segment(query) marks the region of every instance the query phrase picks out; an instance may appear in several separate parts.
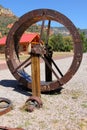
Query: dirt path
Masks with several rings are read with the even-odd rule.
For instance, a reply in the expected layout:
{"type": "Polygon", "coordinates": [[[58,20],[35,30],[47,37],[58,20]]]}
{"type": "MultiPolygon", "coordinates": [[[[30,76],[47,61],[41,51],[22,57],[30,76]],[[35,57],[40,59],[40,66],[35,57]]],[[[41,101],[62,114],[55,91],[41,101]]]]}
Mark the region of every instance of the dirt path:
{"type": "MultiPolygon", "coordinates": [[[[73,54],[69,52],[60,52],[62,53],[58,52],[60,53],[56,52],[55,52],[53,56],[53,60],[54,58],[55,60],[67,58],[72,56],[73,54]]],[[[8,69],[8,67],[5,60],[5,57],[3,55],[3,59],[0,60],[0,70],[8,69]]],[[[1,57],[2,59],[2,56],[1,57]]]]}
{"type": "MultiPolygon", "coordinates": [[[[20,86],[17,86],[17,82],[7,68],[7,70],[0,71],[0,97],[5,97],[11,100],[13,105],[13,110],[12,110],[8,113],[2,116],[0,116],[0,124],[1,126],[5,126],[13,128],[22,128],[26,130],[87,130],[87,61],[87,54],[85,54],[84,53],[83,58],[81,65],[79,69],[72,79],[66,84],[64,84],[60,94],[59,93],[51,94],[41,94],[41,99],[43,103],[43,107],[40,109],[36,109],[31,113],[29,113],[20,109],[25,103],[25,102],[29,97],[29,92],[23,90],[18,87],[20,86]]],[[[62,59],[60,65],[62,69],[67,69],[67,66],[71,59],[72,58],[65,58],[67,59],[62,59]],[[65,66],[64,64],[65,62],[65,66]]],[[[58,63],[59,65],[59,60],[58,63]]]]}

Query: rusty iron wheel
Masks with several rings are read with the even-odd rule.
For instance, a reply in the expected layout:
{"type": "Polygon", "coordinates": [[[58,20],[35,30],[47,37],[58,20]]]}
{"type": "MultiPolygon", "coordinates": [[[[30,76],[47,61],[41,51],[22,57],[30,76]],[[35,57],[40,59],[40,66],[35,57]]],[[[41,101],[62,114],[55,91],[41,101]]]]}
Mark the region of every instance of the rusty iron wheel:
{"type": "Polygon", "coordinates": [[[21,128],[10,128],[2,126],[0,126],[0,130],[25,130],[21,128]]]}
{"type": "Polygon", "coordinates": [[[7,112],[11,111],[13,106],[11,101],[9,99],[0,97],[0,103],[4,103],[3,102],[6,104],[0,105],[0,110],[1,108],[0,112],[0,116],[7,113],[7,112]]]}
{"type": "Polygon", "coordinates": [[[31,56],[22,63],[20,63],[20,61],[18,53],[18,44],[22,35],[27,29],[28,28],[34,24],[40,21],[42,21],[42,28],[40,36],[40,40],[41,40],[41,36],[43,31],[43,25],[45,20],[49,20],[48,31],[49,34],[50,22],[51,21],[55,21],[63,25],[67,28],[71,35],[73,40],[74,55],[73,56],[72,62],[69,68],[64,75],[63,75],[61,70],[57,67],[52,59],[51,59],[53,64],[54,64],[58,71],[60,75],[60,77],[58,77],[58,76],[54,70],[50,65],[47,60],[46,57],[41,54],[41,56],[46,63],[47,65],[50,69],[55,75],[57,78],[56,80],[48,82],[45,82],[41,84],[41,92],[45,92],[52,91],[56,90],[66,83],[71,79],[78,69],[80,65],[82,58],[82,45],[79,33],[78,32],[78,31],[72,22],[64,15],[57,11],[49,9],[39,9],[28,12],[21,17],[19,19],[13,26],[10,31],[8,35],[6,43],[6,47],[5,51],[6,59],[8,66],[10,70],[13,75],[25,88],[32,89],[31,87],[32,81],[31,76],[29,79],[29,75],[28,75],[22,70],[20,69],[26,66],[31,64],[31,56]]]}
{"type": "Polygon", "coordinates": [[[34,108],[41,108],[43,104],[40,98],[41,97],[34,96],[30,96],[27,100],[25,104],[27,107],[26,106],[26,111],[32,112],[33,110],[34,112],[34,108]]]}

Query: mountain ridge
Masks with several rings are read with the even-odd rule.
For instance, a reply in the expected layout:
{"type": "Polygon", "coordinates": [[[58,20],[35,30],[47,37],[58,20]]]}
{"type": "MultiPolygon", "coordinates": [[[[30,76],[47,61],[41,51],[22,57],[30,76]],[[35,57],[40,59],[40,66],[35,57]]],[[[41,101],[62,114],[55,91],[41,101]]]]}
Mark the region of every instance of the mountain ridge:
{"type": "Polygon", "coordinates": [[[9,9],[8,8],[4,8],[1,4],[0,7],[0,15],[6,15],[10,17],[13,16],[15,16],[13,12],[9,9]]]}
{"type": "MultiPolygon", "coordinates": [[[[15,14],[14,16],[14,14],[10,9],[6,8],[4,8],[1,4],[0,7],[0,37],[4,37],[3,36],[8,34],[9,31],[12,24],[15,24],[13,23],[19,19],[15,14]]],[[[67,29],[65,28],[67,27],[53,27],[50,29],[54,31],[52,32],[58,33],[58,32],[63,34],[64,35],[69,35],[69,33],[67,29]]],[[[80,29],[81,32],[85,32],[85,33],[87,37],[87,29],[80,29]]]]}

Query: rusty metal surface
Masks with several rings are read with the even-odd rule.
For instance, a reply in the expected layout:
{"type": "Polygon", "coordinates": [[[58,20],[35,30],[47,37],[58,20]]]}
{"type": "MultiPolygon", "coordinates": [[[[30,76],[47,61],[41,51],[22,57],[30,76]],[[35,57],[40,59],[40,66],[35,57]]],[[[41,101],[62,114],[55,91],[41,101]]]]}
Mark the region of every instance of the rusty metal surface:
{"type": "Polygon", "coordinates": [[[3,102],[7,104],[5,105],[0,105],[0,116],[7,113],[8,112],[12,110],[12,106],[13,106],[11,101],[9,99],[0,97],[0,104],[3,102]]]}
{"type": "Polygon", "coordinates": [[[30,96],[25,103],[25,110],[29,112],[35,111],[33,110],[36,108],[41,108],[43,104],[40,98],[41,97],[35,96],[30,96]]]}
{"type": "Polygon", "coordinates": [[[75,26],[74,25],[67,17],[60,13],[60,12],[48,9],[37,9],[39,10],[34,10],[30,12],[27,13],[21,17],[20,18],[13,26],[8,35],[6,43],[6,47],[5,51],[6,59],[8,66],[11,72],[17,80],[21,83],[26,87],[30,89],[31,89],[31,82],[29,82],[15,71],[15,70],[20,64],[19,60],[16,53],[15,47],[18,43],[21,37],[25,30],[33,24],[37,22],[43,20],[41,21],[47,20],[52,21],[50,20],[58,22],[64,25],[69,31],[72,36],[74,49],[74,53],[73,60],[70,67],[66,73],[66,74],[61,77],[56,79],[58,80],[47,83],[41,84],[41,90],[42,92],[55,90],[59,88],[64,84],[70,80],[76,72],[78,69],[80,65],[82,58],[82,45],[81,41],[80,36],[75,26]]]}
{"type": "Polygon", "coordinates": [[[32,54],[38,55],[42,55],[46,54],[46,51],[44,47],[43,47],[39,44],[34,44],[33,46],[32,44],[31,53],[32,54]]]}
{"type": "Polygon", "coordinates": [[[25,130],[21,128],[12,128],[1,126],[0,125],[0,130],[25,130]]]}

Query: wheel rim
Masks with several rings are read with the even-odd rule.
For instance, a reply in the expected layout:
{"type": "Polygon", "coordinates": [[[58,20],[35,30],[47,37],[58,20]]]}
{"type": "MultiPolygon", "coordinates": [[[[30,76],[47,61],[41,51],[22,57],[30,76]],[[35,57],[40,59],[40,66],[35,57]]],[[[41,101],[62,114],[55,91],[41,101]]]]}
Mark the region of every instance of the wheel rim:
{"type": "MultiPolygon", "coordinates": [[[[49,20],[58,22],[64,25],[69,31],[72,36],[73,41],[74,45],[74,54],[72,62],[70,67],[63,77],[59,78],[59,80],[53,81],[47,85],[40,85],[44,87],[41,87],[41,89],[42,92],[46,91],[50,91],[58,89],[61,86],[67,82],[71,79],[78,69],[80,65],[82,58],[82,45],[79,34],[75,26],[74,25],[67,17],[60,13],[56,11],[48,9],[37,9],[39,10],[34,10],[30,12],[29,12],[21,17],[13,26],[8,35],[6,43],[6,52],[5,50],[6,59],[8,66],[11,72],[17,80],[25,86],[31,89],[31,83],[33,82],[28,82],[23,76],[19,75],[17,71],[14,70],[20,65],[19,60],[15,51],[15,47],[18,43],[21,37],[25,30],[33,24],[39,21],[44,20],[49,20]],[[15,74],[14,72],[15,71],[15,74]]],[[[28,61],[30,59],[29,57],[28,61]]]]}

